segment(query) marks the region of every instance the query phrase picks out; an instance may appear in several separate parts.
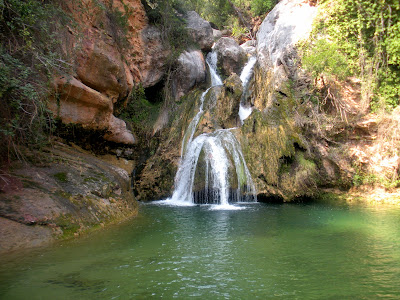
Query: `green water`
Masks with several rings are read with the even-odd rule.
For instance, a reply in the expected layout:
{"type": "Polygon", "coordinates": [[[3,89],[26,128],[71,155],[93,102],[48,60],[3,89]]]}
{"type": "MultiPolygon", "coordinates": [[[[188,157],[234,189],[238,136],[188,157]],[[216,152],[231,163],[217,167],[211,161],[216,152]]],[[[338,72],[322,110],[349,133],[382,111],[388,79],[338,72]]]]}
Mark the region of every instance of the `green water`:
{"type": "Polygon", "coordinates": [[[54,247],[1,257],[0,284],[0,299],[143,299],[154,298],[249,299],[257,298],[304,299],[400,299],[400,209],[384,209],[325,205],[321,204],[295,205],[267,205],[257,204],[244,205],[244,210],[214,211],[207,207],[172,207],[152,205],[141,205],[140,216],[129,222],[77,240],[65,242],[54,247]]]}

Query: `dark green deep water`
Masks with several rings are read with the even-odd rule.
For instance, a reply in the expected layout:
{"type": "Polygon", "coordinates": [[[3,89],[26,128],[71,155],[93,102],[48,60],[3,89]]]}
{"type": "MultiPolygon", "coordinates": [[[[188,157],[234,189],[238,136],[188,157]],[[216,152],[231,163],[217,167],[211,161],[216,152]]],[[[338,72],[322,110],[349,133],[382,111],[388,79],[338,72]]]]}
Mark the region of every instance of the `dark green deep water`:
{"type": "Polygon", "coordinates": [[[94,233],[78,240],[68,241],[53,247],[0,257],[0,299],[126,299],[169,298],[234,299],[272,298],[289,299],[400,299],[400,209],[351,207],[345,205],[309,204],[266,205],[257,203],[245,205],[243,210],[212,210],[208,207],[173,207],[153,205],[141,205],[140,216],[127,223],[94,233]]]}

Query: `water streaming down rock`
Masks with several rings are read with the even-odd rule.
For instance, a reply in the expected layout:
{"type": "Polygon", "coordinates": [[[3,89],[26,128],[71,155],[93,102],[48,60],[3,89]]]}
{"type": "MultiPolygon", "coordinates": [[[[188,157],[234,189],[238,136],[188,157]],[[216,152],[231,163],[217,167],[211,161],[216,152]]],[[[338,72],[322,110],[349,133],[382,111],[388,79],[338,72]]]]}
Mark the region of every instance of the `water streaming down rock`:
{"type": "Polygon", "coordinates": [[[257,60],[255,56],[252,56],[247,63],[243,69],[241,73],[240,78],[242,82],[243,90],[243,94],[239,109],[239,117],[242,124],[243,124],[244,120],[251,114],[252,110],[252,109],[251,105],[246,104],[245,101],[248,91],[248,87],[253,74],[253,69],[257,60]]]}
{"type": "Polygon", "coordinates": [[[175,189],[170,201],[182,204],[216,204],[227,205],[234,202],[252,202],[256,201],[256,190],[242,153],[240,145],[232,131],[234,129],[218,129],[211,133],[203,133],[193,139],[200,119],[204,113],[203,109],[204,99],[209,90],[215,86],[222,85],[222,81],[217,73],[217,54],[211,51],[208,55],[206,60],[210,70],[211,80],[211,86],[201,95],[199,111],[188,126],[182,144],[181,159],[181,163],[175,178],[175,189]]]}

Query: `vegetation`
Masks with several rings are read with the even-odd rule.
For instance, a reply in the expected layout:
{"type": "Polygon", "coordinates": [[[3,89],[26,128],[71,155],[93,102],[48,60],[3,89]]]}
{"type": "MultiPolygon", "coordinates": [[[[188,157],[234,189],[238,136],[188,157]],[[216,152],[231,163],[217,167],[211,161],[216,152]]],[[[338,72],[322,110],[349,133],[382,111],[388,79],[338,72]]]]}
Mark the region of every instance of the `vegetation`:
{"type": "Polygon", "coordinates": [[[54,73],[67,70],[68,66],[63,55],[59,41],[63,32],[64,25],[69,21],[57,4],[57,1],[47,2],[36,0],[0,0],[0,97],[2,106],[0,113],[0,164],[7,163],[14,155],[19,156],[18,147],[23,144],[33,148],[42,146],[46,141],[47,137],[53,126],[51,116],[46,105],[46,97],[49,91],[49,78],[54,73]]]}
{"type": "Polygon", "coordinates": [[[161,103],[152,103],[147,100],[143,86],[139,86],[133,89],[129,100],[126,109],[125,107],[118,117],[122,119],[135,128],[139,128],[143,131],[151,132],[152,127],[156,120],[160,109],[161,103]]]}
{"type": "Polygon", "coordinates": [[[400,94],[400,2],[392,0],[385,1],[349,0],[324,0],[321,4],[324,13],[315,25],[311,47],[305,54],[303,62],[305,67],[312,72],[314,78],[323,78],[343,80],[349,76],[355,76],[362,79],[362,85],[363,97],[370,103],[373,110],[382,109],[391,110],[399,104],[400,94]]]}

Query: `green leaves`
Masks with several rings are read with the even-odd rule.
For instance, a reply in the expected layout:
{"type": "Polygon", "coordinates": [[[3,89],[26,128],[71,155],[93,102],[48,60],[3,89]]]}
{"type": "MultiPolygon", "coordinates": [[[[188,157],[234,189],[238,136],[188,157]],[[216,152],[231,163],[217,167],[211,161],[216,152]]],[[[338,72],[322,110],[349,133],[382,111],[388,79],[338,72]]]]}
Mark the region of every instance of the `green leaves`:
{"type": "Polygon", "coordinates": [[[66,70],[66,65],[59,62],[67,60],[63,57],[60,39],[65,27],[63,26],[67,18],[56,1],[26,0],[0,0],[0,98],[1,102],[0,119],[0,164],[9,159],[12,152],[18,156],[18,145],[29,145],[29,147],[40,147],[44,145],[50,131],[51,121],[50,113],[47,108],[46,102],[49,92],[49,78],[62,69],[66,70]]]}
{"type": "Polygon", "coordinates": [[[351,60],[348,59],[345,55],[341,53],[339,46],[335,43],[329,42],[325,39],[318,39],[311,49],[306,50],[302,60],[303,66],[312,74],[313,78],[317,78],[322,75],[326,77],[335,77],[335,79],[344,80],[352,74],[351,60]]]}
{"type": "Polygon", "coordinates": [[[400,66],[400,6],[399,1],[391,0],[326,0],[321,5],[324,16],[314,28],[314,38],[323,36],[329,41],[329,45],[319,41],[312,45],[310,50],[306,53],[305,64],[308,69],[312,70],[313,76],[324,73],[325,75],[330,74],[341,80],[350,75],[355,75],[362,79],[364,85],[363,89],[369,91],[365,94],[373,95],[372,101],[373,107],[384,106],[388,109],[392,109],[399,104],[400,92],[399,84],[400,66]],[[350,68],[349,73],[344,72],[346,62],[350,68]]]}

